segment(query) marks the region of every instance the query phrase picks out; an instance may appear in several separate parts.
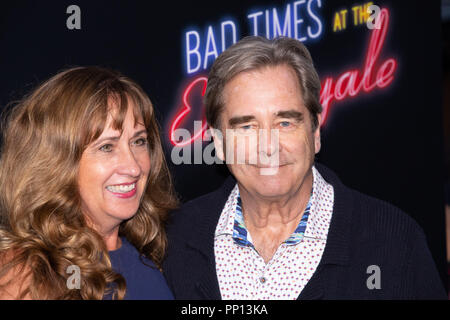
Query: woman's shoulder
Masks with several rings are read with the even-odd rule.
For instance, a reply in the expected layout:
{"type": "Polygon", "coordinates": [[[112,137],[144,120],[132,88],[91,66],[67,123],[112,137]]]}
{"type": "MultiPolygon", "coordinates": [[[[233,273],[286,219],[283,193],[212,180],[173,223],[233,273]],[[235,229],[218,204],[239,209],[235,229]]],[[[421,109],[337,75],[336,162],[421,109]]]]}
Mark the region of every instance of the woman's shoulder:
{"type": "Polygon", "coordinates": [[[140,254],[138,250],[130,243],[126,239],[122,238],[122,246],[118,250],[110,252],[112,267],[124,277],[127,283],[127,290],[126,299],[173,299],[173,296],[168,287],[165,279],[160,271],[152,260],[140,254]]]}
{"type": "MultiPolygon", "coordinates": [[[[154,270],[159,271],[153,261],[141,253],[124,237],[120,238],[122,243],[120,248],[116,250],[109,252],[111,260],[113,267],[117,267],[118,269],[140,269],[149,271],[154,270]]],[[[120,271],[126,271],[122,270],[120,271]]]]}

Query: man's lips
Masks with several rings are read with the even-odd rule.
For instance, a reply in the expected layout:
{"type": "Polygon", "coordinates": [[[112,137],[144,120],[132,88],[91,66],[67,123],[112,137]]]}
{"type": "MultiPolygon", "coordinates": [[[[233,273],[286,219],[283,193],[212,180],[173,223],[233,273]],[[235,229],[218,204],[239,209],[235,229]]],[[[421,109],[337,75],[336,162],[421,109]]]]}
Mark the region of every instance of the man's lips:
{"type": "Polygon", "coordinates": [[[250,164],[253,166],[259,169],[263,169],[265,168],[269,169],[272,168],[276,168],[283,167],[289,165],[289,163],[281,163],[279,164],[266,164],[268,165],[262,164],[250,164]]]}

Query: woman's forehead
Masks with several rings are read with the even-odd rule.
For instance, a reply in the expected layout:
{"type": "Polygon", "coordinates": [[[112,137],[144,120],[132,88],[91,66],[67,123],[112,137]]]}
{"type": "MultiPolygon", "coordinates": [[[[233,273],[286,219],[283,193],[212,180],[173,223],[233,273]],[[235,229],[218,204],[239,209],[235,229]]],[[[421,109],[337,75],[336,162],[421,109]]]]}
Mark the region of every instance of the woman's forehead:
{"type": "Polygon", "coordinates": [[[134,100],[128,94],[126,97],[126,102],[117,95],[111,95],[108,99],[108,109],[106,121],[106,127],[111,126],[115,127],[118,125],[123,125],[124,119],[133,120],[135,125],[140,124],[145,126],[143,118],[142,110],[134,100]]]}
{"type": "Polygon", "coordinates": [[[134,109],[133,106],[128,105],[125,115],[119,115],[119,108],[114,108],[109,110],[106,118],[105,127],[104,131],[121,131],[125,129],[133,129],[140,130],[145,129],[145,124],[142,116],[139,111],[134,109]]]}

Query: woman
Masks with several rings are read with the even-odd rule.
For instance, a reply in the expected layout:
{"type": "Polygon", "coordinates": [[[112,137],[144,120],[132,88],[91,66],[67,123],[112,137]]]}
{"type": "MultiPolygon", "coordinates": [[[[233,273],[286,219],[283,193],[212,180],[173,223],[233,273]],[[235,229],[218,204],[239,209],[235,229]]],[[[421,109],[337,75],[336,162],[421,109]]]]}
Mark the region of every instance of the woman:
{"type": "Polygon", "coordinates": [[[175,207],[176,200],[165,161],[153,108],[149,98],[135,82],[115,72],[97,67],[80,67],[61,72],[37,88],[11,111],[5,125],[0,164],[0,205],[1,213],[0,244],[0,299],[169,299],[173,298],[159,270],[166,246],[166,235],[163,227],[167,211],[175,207]]]}

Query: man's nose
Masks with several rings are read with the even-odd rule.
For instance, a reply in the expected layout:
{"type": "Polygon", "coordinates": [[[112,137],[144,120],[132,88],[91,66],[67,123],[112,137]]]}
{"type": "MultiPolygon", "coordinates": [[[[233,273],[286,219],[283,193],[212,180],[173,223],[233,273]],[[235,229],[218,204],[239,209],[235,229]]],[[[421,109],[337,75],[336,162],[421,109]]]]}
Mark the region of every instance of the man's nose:
{"type": "Polygon", "coordinates": [[[258,146],[259,148],[259,153],[267,156],[270,157],[274,155],[279,152],[279,136],[278,129],[265,129],[265,128],[259,130],[259,134],[258,138],[259,142],[258,146]]]}

